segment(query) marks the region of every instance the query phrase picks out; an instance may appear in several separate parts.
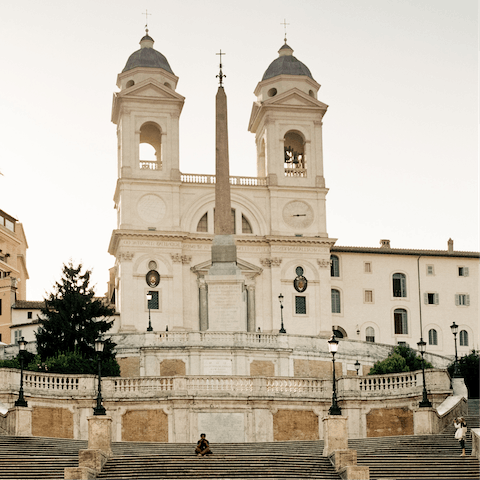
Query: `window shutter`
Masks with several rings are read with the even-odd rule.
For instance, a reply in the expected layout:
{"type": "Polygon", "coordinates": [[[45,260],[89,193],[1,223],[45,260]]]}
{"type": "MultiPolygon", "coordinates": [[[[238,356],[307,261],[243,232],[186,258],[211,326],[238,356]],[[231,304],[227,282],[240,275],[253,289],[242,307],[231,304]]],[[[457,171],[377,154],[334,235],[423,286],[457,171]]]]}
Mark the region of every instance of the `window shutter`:
{"type": "Polygon", "coordinates": [[[424,293],[424,303],[427,304],[428,304],[428,293],[424,293]]]}
{"type": "Polygon", "coordinates": [[[459,306],[459,294],[455,294],[455,305],[458,306],[459,306]]]}
{"type": "Polygon", "coordinates": [[[434,295],[434,304],[437,305],[439,304],[439,295],[440,294],[436,293],[434,295]]]}
{"type": "Polygon", "coordinates": [[[464,274],[463,272],[463,276],[469,276],[469,267],[464,267],[463,270],[464,274]]]}
{"type": "Polygon", "coordinates": [[[468,293],[466,296],[465,294],[465,305],[468,306],[470,305],[470,297],[468,293]]]}

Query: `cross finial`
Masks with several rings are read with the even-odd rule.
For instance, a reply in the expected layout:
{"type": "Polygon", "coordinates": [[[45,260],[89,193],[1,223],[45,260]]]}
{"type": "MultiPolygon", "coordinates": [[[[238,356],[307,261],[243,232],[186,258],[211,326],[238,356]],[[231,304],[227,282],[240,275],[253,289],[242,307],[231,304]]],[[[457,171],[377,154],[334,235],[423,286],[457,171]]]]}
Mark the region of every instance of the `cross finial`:
{"type": "Polygon", "coordinates": [[[286,45],[287,39],[287,25],[291,25],[288,23],[286,23],[286,19],[283,20],[285,21],[280,24],[284,25],[285,36],[284,41],[286,45]]]}
{"type": "Polygon", "coordinates": [[[222,55],[226,55],[226,54],[221,52],[221,48],[220,51],[220,52],[215,54],[220,56],[220,68],[219,75],[216,76],[216,78],[219,78],[219,85],[222,86],[223,86],[223,78],[224,78],[227,76],[223,74],[222,67],[222,55]]]}
{"type": "Polygon", "coordinates": [[[149,16],[153,15],[148,13],[148,11],[146,8],[146,12],[143,14],[141,14],[146,16],[146,22],[145,27],[146,33],[148,36],[148,16],[151,15],[149,16]]]}

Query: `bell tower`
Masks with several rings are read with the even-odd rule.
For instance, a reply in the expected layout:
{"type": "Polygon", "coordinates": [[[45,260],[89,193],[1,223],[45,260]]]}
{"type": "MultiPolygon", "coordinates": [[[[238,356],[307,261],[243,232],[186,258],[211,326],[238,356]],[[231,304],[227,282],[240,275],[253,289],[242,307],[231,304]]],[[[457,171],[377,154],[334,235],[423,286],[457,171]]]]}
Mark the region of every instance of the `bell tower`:
{"type": "Polygon", "coordinates": [[[321,187],[325,185],[323,174],[322,131],[322,119],[328,107],[316,98],[320,85],[314,80],[309,68],[293,56],[293,49],[285,43],[278,52],[280,56],[270,64],[254,92],[257,98],[253,105],[248,130],[255,134],[257,151],[257,176],[268,177],[270,184],[321,187]]]}

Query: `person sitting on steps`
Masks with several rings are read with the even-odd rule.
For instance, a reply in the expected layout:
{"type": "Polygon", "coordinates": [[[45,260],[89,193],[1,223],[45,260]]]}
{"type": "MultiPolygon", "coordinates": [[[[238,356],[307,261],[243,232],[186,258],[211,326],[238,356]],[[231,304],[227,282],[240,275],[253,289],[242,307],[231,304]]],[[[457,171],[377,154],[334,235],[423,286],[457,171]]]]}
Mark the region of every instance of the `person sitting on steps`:
{"type": "Polygon", "coordinates": [[[200,439],[197,443],[197,446],[195,450],[198,456],[212,455],[214,453],[210,450],[208,439],[207,441],[206,436],[203,432],[200,439]]]}

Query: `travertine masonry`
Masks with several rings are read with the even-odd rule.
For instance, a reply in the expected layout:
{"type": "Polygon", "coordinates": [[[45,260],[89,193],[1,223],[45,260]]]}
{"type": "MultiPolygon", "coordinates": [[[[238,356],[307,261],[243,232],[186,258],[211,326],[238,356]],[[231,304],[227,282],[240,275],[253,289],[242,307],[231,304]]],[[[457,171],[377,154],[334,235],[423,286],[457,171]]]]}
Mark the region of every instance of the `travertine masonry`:
{"type": "Polygon", "coordinates": [[[319,440],[319,428],[318,417],[313,411],[303,410],[278,410],[273,416],[273,425],[274,441],[301,440],[319,440]]]}
{"type": "Polygon", "coordinates": [[[122,441],[139,441],[162,442],[168,442],[168,416],[161,410],[130,410],[123,415],[122,422],[122,441]]]}

